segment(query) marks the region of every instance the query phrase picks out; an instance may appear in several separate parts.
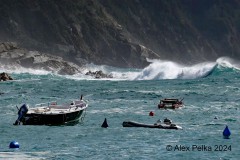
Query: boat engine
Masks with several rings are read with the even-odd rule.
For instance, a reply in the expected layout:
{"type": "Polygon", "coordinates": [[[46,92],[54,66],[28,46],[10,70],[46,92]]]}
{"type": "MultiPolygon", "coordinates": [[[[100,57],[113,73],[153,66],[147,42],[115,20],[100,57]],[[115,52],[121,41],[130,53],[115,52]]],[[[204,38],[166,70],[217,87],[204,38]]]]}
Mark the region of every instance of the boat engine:
{"type": "Polygon", "coordinates": [[[165,124],[170,125],[172,122],[170,119],[166,118],[165,117],[164,122],[165,124]]]}
{"type": "Polygon", "coordinates": [[[14,125],[19,125],[20,123],[21,122],[28,111],[28,106],[25,104],[23,104],[20,108],[18,112],[18,118],[15,122],[14,125]]]}

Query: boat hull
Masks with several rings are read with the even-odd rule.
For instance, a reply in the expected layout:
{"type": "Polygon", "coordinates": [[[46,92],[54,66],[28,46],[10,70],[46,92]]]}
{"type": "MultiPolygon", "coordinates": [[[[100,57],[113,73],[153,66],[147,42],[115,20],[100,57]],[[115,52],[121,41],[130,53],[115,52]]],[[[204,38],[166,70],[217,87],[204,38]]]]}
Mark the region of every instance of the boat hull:
{"type": "Polygon", "coordinates": [[[158,108],[161,109],[174,109],[183,107],[182,103],[181,105],[164,105],[158,104],[158,108]]]}
{"type": "Polygon", "coordinates": [[[40,114],[36,113],[26,114],[23,119],[22,122],[23,125],[60,125],[68,123],[73,123],[79,120],[79,119],[82,115],[84,110],[78,110],[78,111],[66,113],[58,114],[40,114]]]}
{"type": "Polygon", "coordinates": [[[145,124],[132,121],[124,121],[122,125],[124,127],[137,127],[152,128],[167,129],[177,129],[175,130],[180,129],[182,129],[182,127],[172,124],[173,125],[159,124],[152,124],[154,125],[149,124],[145,124]]]}

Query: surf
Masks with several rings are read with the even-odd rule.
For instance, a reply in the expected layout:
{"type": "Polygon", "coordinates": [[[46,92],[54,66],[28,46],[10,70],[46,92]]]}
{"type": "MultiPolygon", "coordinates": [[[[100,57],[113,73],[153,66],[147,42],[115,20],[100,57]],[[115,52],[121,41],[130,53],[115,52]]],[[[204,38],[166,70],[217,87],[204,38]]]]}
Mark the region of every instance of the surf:
{"type": "Polygon", "coordinates": [[[151,80],[170,79],[194,79],[208,76],[216,66],[218,64],[215,62],[205,62],[190,66],[178,64],[178,63],[171,61],[155,60],[151,60],[152,63],[141,71],[134,79],[135,80],[151,80]]]}
{"type": "Polygon", "coordinates": [[[203,62],[196,64],[190,65],[186,65],[180,64],[176,62],[157,59],[147,59],[147,61],[151,63],[143,69],[128,68],[124,69],[125,68],[119,68],[103,65],[97,65],[91,64],[86,67],[86,70],[91,70],[95,71],[100,69],[101,70],[105,73],[114,75],[112,80],[128,80],[132,81],[145,80],[152,80],[175,79],[194,79],[205,78],[212,75],[213,74],[221,72],[221,73],[228,72],[229,69],[233,69],[237,73],[240,69],[240,67],[239,62],[228,57],[221,57],[214,61],[209,61],[203,62]]]}
{"type": "Polygon", "coordinates": [[[61,75],[56,71],[49,71],[42,69],[38,69],[26,68],[19,66],[13,67],[15,66],[0,66],[0,72],[6,72],[12,74],[26,74],[43,76],[46,75],[53,75],[59,77],[68,79],[81,80],[106,80],[117,81],[126,80],[130,81],[149,80],[177,79],[194,79],[203,78],[221,73],[229,72],[229,70],[236,72],[240,72],[240,67],[239,62],[228,57],[221,57],[214,61],[208,61],[192,65],[186,65],[180,64],[176,62],[157,59],[146,59],[150,64],[143,69],[129,68],[119,68],[111,66],[103,65],[96,65],[91,63],[86,65],[81,68],[81,72],[73,75],[61,75]],[[93,77],[85,75],[89,70],[94,72],[99,70],[103,71],[103,73],[107,74],[111,74],[114,78],[104,78],[96,79],[93,77]]]}

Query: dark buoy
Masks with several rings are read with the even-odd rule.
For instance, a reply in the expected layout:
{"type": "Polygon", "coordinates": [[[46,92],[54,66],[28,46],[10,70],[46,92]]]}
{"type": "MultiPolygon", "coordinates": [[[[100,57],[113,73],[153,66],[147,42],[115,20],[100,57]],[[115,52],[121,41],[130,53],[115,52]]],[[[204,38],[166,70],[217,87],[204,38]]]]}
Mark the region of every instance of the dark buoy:
{"type": "Polygon", "coordinates": [[[9,144],[9,148],[19,148],[20,146],[18,142],[17,141],[13,141],[9,144]]]}
{"type": "Polygon", "coordinates": [[[229,130],[228,126],[226,126],[223,132],[223,136],[225,139],[229,139],[229,137],[231,134],[230,130],[229,130]]]}
{"type": "Polygon", "coordinates": [[[152,112],[149,112],[149,116],[154,116],[154,112],[150,111],[152,112]]]}
{"type": "Polygon", "coordinates": [[[103,128],[107,128],[108,126],[107,120],[106,117],[101,127],[103,128]]]}

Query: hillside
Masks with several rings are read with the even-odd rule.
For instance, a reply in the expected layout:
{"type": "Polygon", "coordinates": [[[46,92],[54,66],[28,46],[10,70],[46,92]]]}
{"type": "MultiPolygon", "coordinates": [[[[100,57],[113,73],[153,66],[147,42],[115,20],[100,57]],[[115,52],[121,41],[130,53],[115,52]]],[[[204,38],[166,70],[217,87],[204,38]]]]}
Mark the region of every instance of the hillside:
{"type": "Polygon", "coordinates": [[[215,60],[219,57],[224,56],[228,56],[236,59],[240,59],[239,35],[240,27],[240,2],[236,0],[178,0],[123,0],[119,1],[115,0],[13,0],[8,1],[0,0],[0,42],[15,42],[22,48],[46,53],[61,57],[66,61],[81,65],[85,62],[92,62],[96,64],[103,64],[120,67],[133,67],[142,68],[148,64],[145,58],[157,58],[171,60],[183,63],[194,63],[209,60],[215,60]]]}

